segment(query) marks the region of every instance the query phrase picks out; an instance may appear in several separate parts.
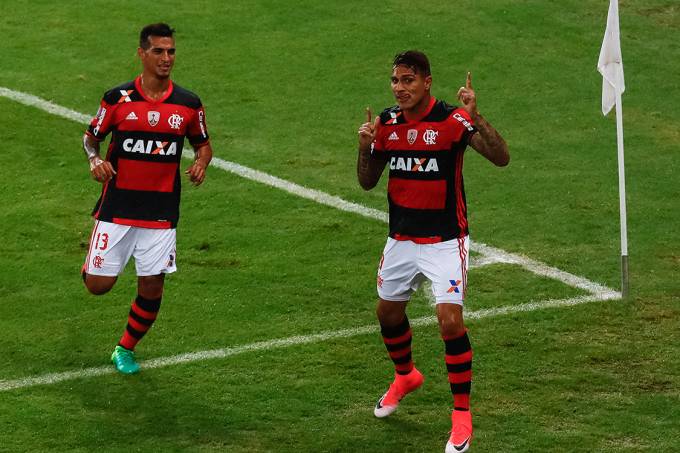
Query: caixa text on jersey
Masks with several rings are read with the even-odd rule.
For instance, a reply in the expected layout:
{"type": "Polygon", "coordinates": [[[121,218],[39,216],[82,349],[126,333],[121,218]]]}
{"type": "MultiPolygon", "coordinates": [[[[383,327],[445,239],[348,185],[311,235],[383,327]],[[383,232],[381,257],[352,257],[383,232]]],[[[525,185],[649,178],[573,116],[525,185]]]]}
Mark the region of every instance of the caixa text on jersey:
{"type": "Polygon", "coordinates": [[[168,141],[148,140],[128,138],[123,141],[122,148],[125,152],[148,154],[169,155],[177,155],[177,143],[173,141],[168,141]]]}

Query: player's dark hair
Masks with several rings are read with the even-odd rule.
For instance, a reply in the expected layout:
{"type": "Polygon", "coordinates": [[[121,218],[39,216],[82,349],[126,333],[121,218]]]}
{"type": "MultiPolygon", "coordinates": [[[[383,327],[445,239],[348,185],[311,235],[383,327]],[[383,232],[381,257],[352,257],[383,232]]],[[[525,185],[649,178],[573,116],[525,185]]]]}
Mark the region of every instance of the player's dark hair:
{"type": "Polygon", "coordinates": [[[426,77],[431,75],[429,60],[424,53],[416,50],[410,50],[403,52],[396,55],[393,62],[393,68],[402,65],[406,66],[415,72],[421,74],[426,77]]]}
{"type": "Polygon", "coordinates": [[[173,37],[175,30],[165,23],[156,23],[154,24],[150,24],[146,26],[141,30],[140,35],[140,40],[139,44],[142,49],[146,50],[150,47],[149,36],[168,37],[173,37]]]}

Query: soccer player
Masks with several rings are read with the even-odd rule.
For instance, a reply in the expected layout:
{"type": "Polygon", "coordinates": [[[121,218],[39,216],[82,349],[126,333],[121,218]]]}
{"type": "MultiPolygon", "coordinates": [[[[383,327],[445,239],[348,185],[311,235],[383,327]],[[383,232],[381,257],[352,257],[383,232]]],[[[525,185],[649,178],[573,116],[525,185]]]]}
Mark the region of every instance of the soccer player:
{"type": "Polygon", "coordinates": [[[204,181],[206,168],[212,159],[212,151],[206,126],[204,109],[198,96],[172,82],[170,76],[175,60],[174,30],[165,23],[147,25],[141,30],[138,53],[143,69],[140,76],[105,93],[98,111],[83,138],[83,147],[89,162],[92,177],[103,184],[102,193],[93,211],[95,223],[82,272],[85,285],[92,294],[102,295],[111,289],[130,258],[134,257],[138,279],[137,294],[131,305],[125,330],[110,358],[118,371],[126,375],[140,371],[132,351],[155,321],[160,308],[165,274],[176,271],[176,228],[179,216],[180,190],[180,163],[185,136],[194,149],[195,159],[185,172],[196,187],[204,181]],[[110,132],[112,136],[105,158],[99,155],[100,144],[110,132]]]}
{"type": "Polygon", "coordinates": [[[384,343],[395,368],[395,379],[373,409],[376,417],[387,417],[396,410],[402,398],[422,385],[424,377],[414,366],[411,351],[412,334],[405,308],[411,295],[425,278],[431,281],[441,336],[445,345],[445,362],[453,398],[452,431],[445,449],[446,453],[467,451],[473,432],[469,401],[471,382],[472,350],[463,319],[463,303],[466,291],[469,247],[467,213],[462,173],[464,150],[469,145],[498,167],[509,164],[509,153],[505,141],[477,110],[476,96],[468,73],[466,83],[457,93],[461,107],[452,106],[431,96],[432,77],[427,56],[417,51],[407,51],[396,56],[392,64],[391,87],[398,105],[385,109],[373,122],[368,109],[368,121],[360,126],[357,171],[360,185],[365,191],[375,187],[385,167],[389,165],[388,197],[389,207],[389,235],[379,265],[377,279],[378,304],[377,314],[384,343]]]}

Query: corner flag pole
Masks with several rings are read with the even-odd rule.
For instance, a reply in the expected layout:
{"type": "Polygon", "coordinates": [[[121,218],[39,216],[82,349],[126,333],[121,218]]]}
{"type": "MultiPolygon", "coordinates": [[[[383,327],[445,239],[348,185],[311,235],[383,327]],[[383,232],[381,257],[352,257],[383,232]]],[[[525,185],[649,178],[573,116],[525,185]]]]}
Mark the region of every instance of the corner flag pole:
{"type": "Polygon", "coordinates": [[[603,78],[602,101],[602,112],[605,116],[611,111],[612,107],[616,106],[618,161],[621,237],[621,278],[622,298],[627,298],[629,294],[628,261],[627,227],[626,218],[625,174],[622,111],[622,94],[625,90],[623,66],[620,43],[618,0],[610,0],[606,28],[597,67],[603,78]]]}
{"type": "Polygon", "coordinates": [[[627,300],[629,293],[628,256],[627,231],[626,196],[625,185],[625,175],[624,154],[621,93],[618,93],[616,99],[617,144],[618,150],[618,166],[619,188],[620,214],[621,257],[621,279],[622,297],[627,300]]]}

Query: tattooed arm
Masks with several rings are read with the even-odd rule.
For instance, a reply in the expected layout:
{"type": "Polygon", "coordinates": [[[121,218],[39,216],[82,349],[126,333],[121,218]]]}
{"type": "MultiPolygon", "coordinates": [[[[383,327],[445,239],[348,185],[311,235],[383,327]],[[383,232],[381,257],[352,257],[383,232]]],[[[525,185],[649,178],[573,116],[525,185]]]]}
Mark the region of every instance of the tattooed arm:
{"type": "Polygon", "coordinates": [[[477,151],[494,164],[498,166],[505,166],[509,163],[510,157],[507,145],[505,141],[495,129],[477,110],[476,96],[471,84],[471,75],[468,71],[465,87],[461,87],[458,92],[458,98],[463,103],[463,107],[468,113],[476,126],[478,133],[473,135],[470,141],[470,146],[477,151]]]}
{"type": "Polygon", "coordinates": [[[478,113],[471,115],[473,121],[479,133],[473,135],[470,140],[470,146],[477,151],[494,164],[498,166],[505,166],[509,164],[510,156],[506,142],[490,123],[478,113]]]}

